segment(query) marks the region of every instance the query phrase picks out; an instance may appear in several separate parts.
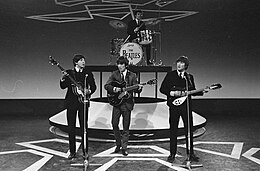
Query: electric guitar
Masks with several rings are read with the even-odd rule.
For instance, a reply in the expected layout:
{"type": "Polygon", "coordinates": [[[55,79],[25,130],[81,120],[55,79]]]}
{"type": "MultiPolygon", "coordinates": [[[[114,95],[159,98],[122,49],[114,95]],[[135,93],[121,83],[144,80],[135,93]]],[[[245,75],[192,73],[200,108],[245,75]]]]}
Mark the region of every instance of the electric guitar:
{"type": "Polygon", "coordinates": [[[75,95],[78,96],[78,99],[80,103],[84,103],[84,96],[85,98],[83,84],[80,82],[75,81],[75,80],[72,76],[68,74],[64,68],[51,56],[49,56],[49,63],[52,65],[56,65],[62,72],[63,73],[71,80],[73,84],[72,85],[72,90],[75,95]]]}
{"type": "Polygon", "coordinates": [[[208,90],[214,90],[219,89],[223,86],[220,84],[213,84],[210,86],[208,86],[204,88],[196,90],[192,90],[187,92],[185,92],[185,96],[180,97],[174,100],[173,101],[172,103],[176,106],[178,106],[185,102],[186,98],[187,100],[187,95],[190,95],[201,92],[208,90]]]}
{"type": "Polygon", "coordinates": [[[120,83],[116,81],[114,81],[110,84],[114,87],[118,87],[121,88],[121,92],[115,93],[109,93],[107,94],[108,100],[110,105],[115,106],[117,106],[121,104],[124,100],[129,98],[130,96],[131,95],[127,92],[133,90],[138,89],[140,85],[150,85],[157,84],[157,80],[155,79],[151,79],[145,83],[137,84],[132,86],[126,87],[126,82],[120,83]]]}

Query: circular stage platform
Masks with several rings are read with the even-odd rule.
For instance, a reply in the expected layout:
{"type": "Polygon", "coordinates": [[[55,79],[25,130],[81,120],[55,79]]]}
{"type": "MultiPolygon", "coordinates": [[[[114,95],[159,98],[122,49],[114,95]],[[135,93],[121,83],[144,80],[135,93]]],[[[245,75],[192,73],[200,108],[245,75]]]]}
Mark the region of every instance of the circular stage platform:
{"type": "MultiPolygon", "coordinates": [[[[169,141],[169,116],[168,107],[164,99],[144,97],[135,97],[135,106],[131,116],[130,134],[129,141],[132,142],[139,142],[146,141],[144,142],[155,141],[169,141]]],[[[114,139],[111,122],[112,110],[112,106],[107,102],[107,98],[93,98],[91,102],[89,110],[88,125],[88,130],[89,140],[98,141],[114,141],[114,139]]],[[[66,136],[67,129],[66,110],[64,110],[49,118],[49,121],[52,126],[50,131],[54,133],[62,136],[66,136]]],[[[206,123],[206,119],[193,111],[193,124],[195,129],[194,136],[202,135],[205,131],[204,127],[206,123]]],[[[184,138],[184,134],[183,123],[182,119],[180,118],[178,135],[179,133],[179,139],[184,138]]],[[[79,133],[79,124],[78,120],[76,124],[77,128],[77,133],[79,133]]],[[[120,122],[120,130],[122,127],[122,122],[120,122]]]]}

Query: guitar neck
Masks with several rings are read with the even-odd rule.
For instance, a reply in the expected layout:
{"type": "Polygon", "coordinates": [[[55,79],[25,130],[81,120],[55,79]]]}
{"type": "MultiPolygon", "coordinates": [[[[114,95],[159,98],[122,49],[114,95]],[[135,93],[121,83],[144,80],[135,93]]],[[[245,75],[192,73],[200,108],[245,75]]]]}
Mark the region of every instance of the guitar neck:
{"type": "Polygon", "coordinates": [[[205,90],[205,88],[201,88],[203,89],[193,90],[189,91],[188,94],[189,95],[190,95],[201,92],[205,90]]]}
{"type": "Polygon", "coordinates": [[[143,84],[138,84],[131,86],[125,88],[125,91],[130,91],[136,89],[140,88],[139,87],[139,85],[145,85],[147,83],[141,83],[143,84]]]}
{"type": "MultiPolygon", "coordinates": [[[[75,85],[78,87],[80,87],[80,85],[75,81],[71,75],[67,74],[68,77],[73,83],[75,85]]],[[[57,63],[58,68],[62,71],[66,73],[67,73],[63,67],[62,67],[58,64],[57,63]]]]}

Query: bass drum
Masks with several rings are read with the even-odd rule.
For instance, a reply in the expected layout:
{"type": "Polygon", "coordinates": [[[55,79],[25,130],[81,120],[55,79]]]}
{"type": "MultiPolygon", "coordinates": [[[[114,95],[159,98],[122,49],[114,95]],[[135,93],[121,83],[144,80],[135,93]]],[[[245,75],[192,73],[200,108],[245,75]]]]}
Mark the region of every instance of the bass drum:
{"type": "Polygon", "coordinates": [[[143,51],[141,46],[136,43],[130,42],[132,43],[127,43],[121,46],[120,52],[120,56],[123,56],[129,60],[129,64],[132,65],[136,65],[142,60],[143,56],[143,51]]]}

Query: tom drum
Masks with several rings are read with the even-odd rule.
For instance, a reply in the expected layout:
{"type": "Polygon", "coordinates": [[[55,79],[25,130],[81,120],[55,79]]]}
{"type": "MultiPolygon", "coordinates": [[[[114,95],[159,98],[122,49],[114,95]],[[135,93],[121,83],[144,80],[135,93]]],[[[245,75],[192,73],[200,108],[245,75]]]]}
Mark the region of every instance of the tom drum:
{"type": "Polygon", "coordinates": [[[138,38],[139,36],[139,44],[144,45],[152,43],[152,31],[150,30],[141,30],[139,33],[138,38]]]}

